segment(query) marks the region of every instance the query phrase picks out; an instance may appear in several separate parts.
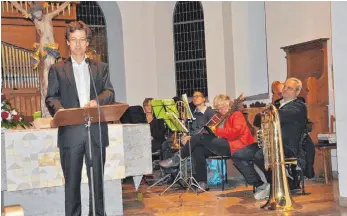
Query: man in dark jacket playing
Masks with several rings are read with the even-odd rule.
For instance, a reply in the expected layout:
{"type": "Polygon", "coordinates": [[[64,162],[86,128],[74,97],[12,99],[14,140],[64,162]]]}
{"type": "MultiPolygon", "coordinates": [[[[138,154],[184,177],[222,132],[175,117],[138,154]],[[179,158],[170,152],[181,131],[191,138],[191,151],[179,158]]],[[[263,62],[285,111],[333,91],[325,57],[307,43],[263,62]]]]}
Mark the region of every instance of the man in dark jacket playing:
{"type": "MultiPolygon", "coordinates": [[[[302,99],[298,98],[298,94],[299,95],[302,88],[302,83],[299,79],[295,78],[288,78],[284,84],[284,87],[282,95],[283,97],[274,103],[278,109],[281,125],[282,137],[284,153],[285,158],[298,157],[300,150],[299,146],[301,138],[306,127],[307,117],[307,109],[305,104],[302,99]]],[[[258,167],[264,171],[265,171],[264,164],[264,160],[263,151],[259,150],[255,156],[255,162],[258,167]]],[[[268,181],[271,182],[271,176],[269,172],[265,172],[268,181]]]]}

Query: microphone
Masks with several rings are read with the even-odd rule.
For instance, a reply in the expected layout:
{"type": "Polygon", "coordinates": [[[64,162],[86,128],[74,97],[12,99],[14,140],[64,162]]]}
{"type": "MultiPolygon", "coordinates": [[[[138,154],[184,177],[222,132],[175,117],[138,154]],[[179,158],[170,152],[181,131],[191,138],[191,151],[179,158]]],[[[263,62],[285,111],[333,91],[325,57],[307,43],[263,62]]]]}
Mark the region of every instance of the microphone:
{"type": "MultiPolygon", "coordinates": [[[[104,180],[104,176],[103,157],[103,148],[101,132],[101,117],[100,104],[97,91],[96,89],[95,80],[94,80],[90,65],[91,63],[90,59],[89,58],[85,58],[85,61],[88,66],[89,73],[90,77],[90,82],[92,82],[93,88],[95,94],[95,98],[97,103],[98,117],[99,136],[100,150],[101,169],[102,181],[103,199],[103,209],[104,215],[106,215],[105,208],[105,199],[104,180]]],[[[93,173],[90,174],[93,175],[93,173]]]]}

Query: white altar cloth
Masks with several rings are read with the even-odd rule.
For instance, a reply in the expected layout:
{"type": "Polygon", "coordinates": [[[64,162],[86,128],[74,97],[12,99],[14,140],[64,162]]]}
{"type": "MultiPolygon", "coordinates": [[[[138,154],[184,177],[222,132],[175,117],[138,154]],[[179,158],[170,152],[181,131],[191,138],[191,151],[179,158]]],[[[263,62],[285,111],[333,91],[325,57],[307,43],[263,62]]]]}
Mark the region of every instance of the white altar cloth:
{"type": "MultiPolygon", "coordinates": [[[[33,130],[30,129],[26,130],[6,130],[2,131],[2,184],[1,191],[3,191],[4,205],[21,204],[25,211],[25,215],[63,215],[64,203],[64,179],[60,164],[59,151],[57,147],[57,129],[53,129],[33,130]],[[55,208],[52,206],[54,201],[55,208]]],[[[120,125],[114,124],[109,126],[109,138],[110,144],[106,151],[105,176],[105,185],[106,207],[108,214],[115,215],[122,215],[122,206],[121,179],[129,176],[133,176],[137,179],[143,175],[152,173],[151,142],[149,124],[129,125],[120,125]]],[[[88,190],[86,170],[85,165],[82,172],[82,205],[82,209],[86,212],[88,204],[88,190]]]]}

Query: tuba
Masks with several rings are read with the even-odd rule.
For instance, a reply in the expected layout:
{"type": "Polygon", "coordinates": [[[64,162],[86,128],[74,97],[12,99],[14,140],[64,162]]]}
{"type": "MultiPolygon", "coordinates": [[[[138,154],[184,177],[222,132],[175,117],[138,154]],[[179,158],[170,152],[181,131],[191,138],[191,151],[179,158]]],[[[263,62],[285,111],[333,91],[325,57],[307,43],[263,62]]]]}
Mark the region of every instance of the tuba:
{"type": "MultiPolygon", "coordinates": [[[[211,117],[211,119],[204,125],[203,129],[204,129],[210,134],[215,135],[214,131],[215,131],[217,127],[229,117],[233,112],[237,111],[245,100],[247,98],[245,98],[242,93],[237,99],[235,99],[232,105],[229,110],[225,115],[221,115],[220,113],[217,113],[211,117]]],[[[199,132],[200,133],[202,130],[199,131],[199,132]]]]}
{"type": "Polygon", "coordinates": [[[259,130],[257,135],[259,148],[262,148],[264,157],[265,167],[266,170],[271,169],[272,171],[272,181],[270,197],[265,205],[260,208],[267,208],[271,210],[282,210],[287,211],[296,209],[298,206],[291,197],[287,179],[286,172],[285,164],[295,164],[297,161],[290,161],[286,162],[284,158],[284,154],[281,130],[279,115],[277,109],[274,105],[271,104],[266,107],[265,111],[261,114],[261,129],[259,130]]]}

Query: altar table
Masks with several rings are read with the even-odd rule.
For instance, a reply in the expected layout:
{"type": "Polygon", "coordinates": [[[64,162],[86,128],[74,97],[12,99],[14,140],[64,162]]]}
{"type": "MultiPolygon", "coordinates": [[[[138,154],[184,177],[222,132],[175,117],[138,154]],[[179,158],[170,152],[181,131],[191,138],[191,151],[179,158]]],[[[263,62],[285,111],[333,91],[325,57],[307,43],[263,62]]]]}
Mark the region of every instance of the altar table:
{"type": "MultiPolygon", "coordinates": [[[[24,208],[25,216],[64,216],[64,179],[60,163],[59,150],[57,147],[57,129],[28,129],[26,130],[2,130],[1,157],[1,180],[2,206],[14,205],[19,204],[24,208]]],[[[105,178],[105,204],[107,215],[112,216],[123,215],[122,193],[121,180],[129,176],[133,176],[135,185],[137,188],[143,175],[152,174],[151,138],[149,124],[139,124],[135,125],[125,124],[109,124],[109,146],[106,150],[106,158],[104,180],[105,178]]],[[[87,215],[88,212],[89,196],[88,182],[85,165],[82,172],[81,194],[82,204],[82,215],[87,215]]]]}

